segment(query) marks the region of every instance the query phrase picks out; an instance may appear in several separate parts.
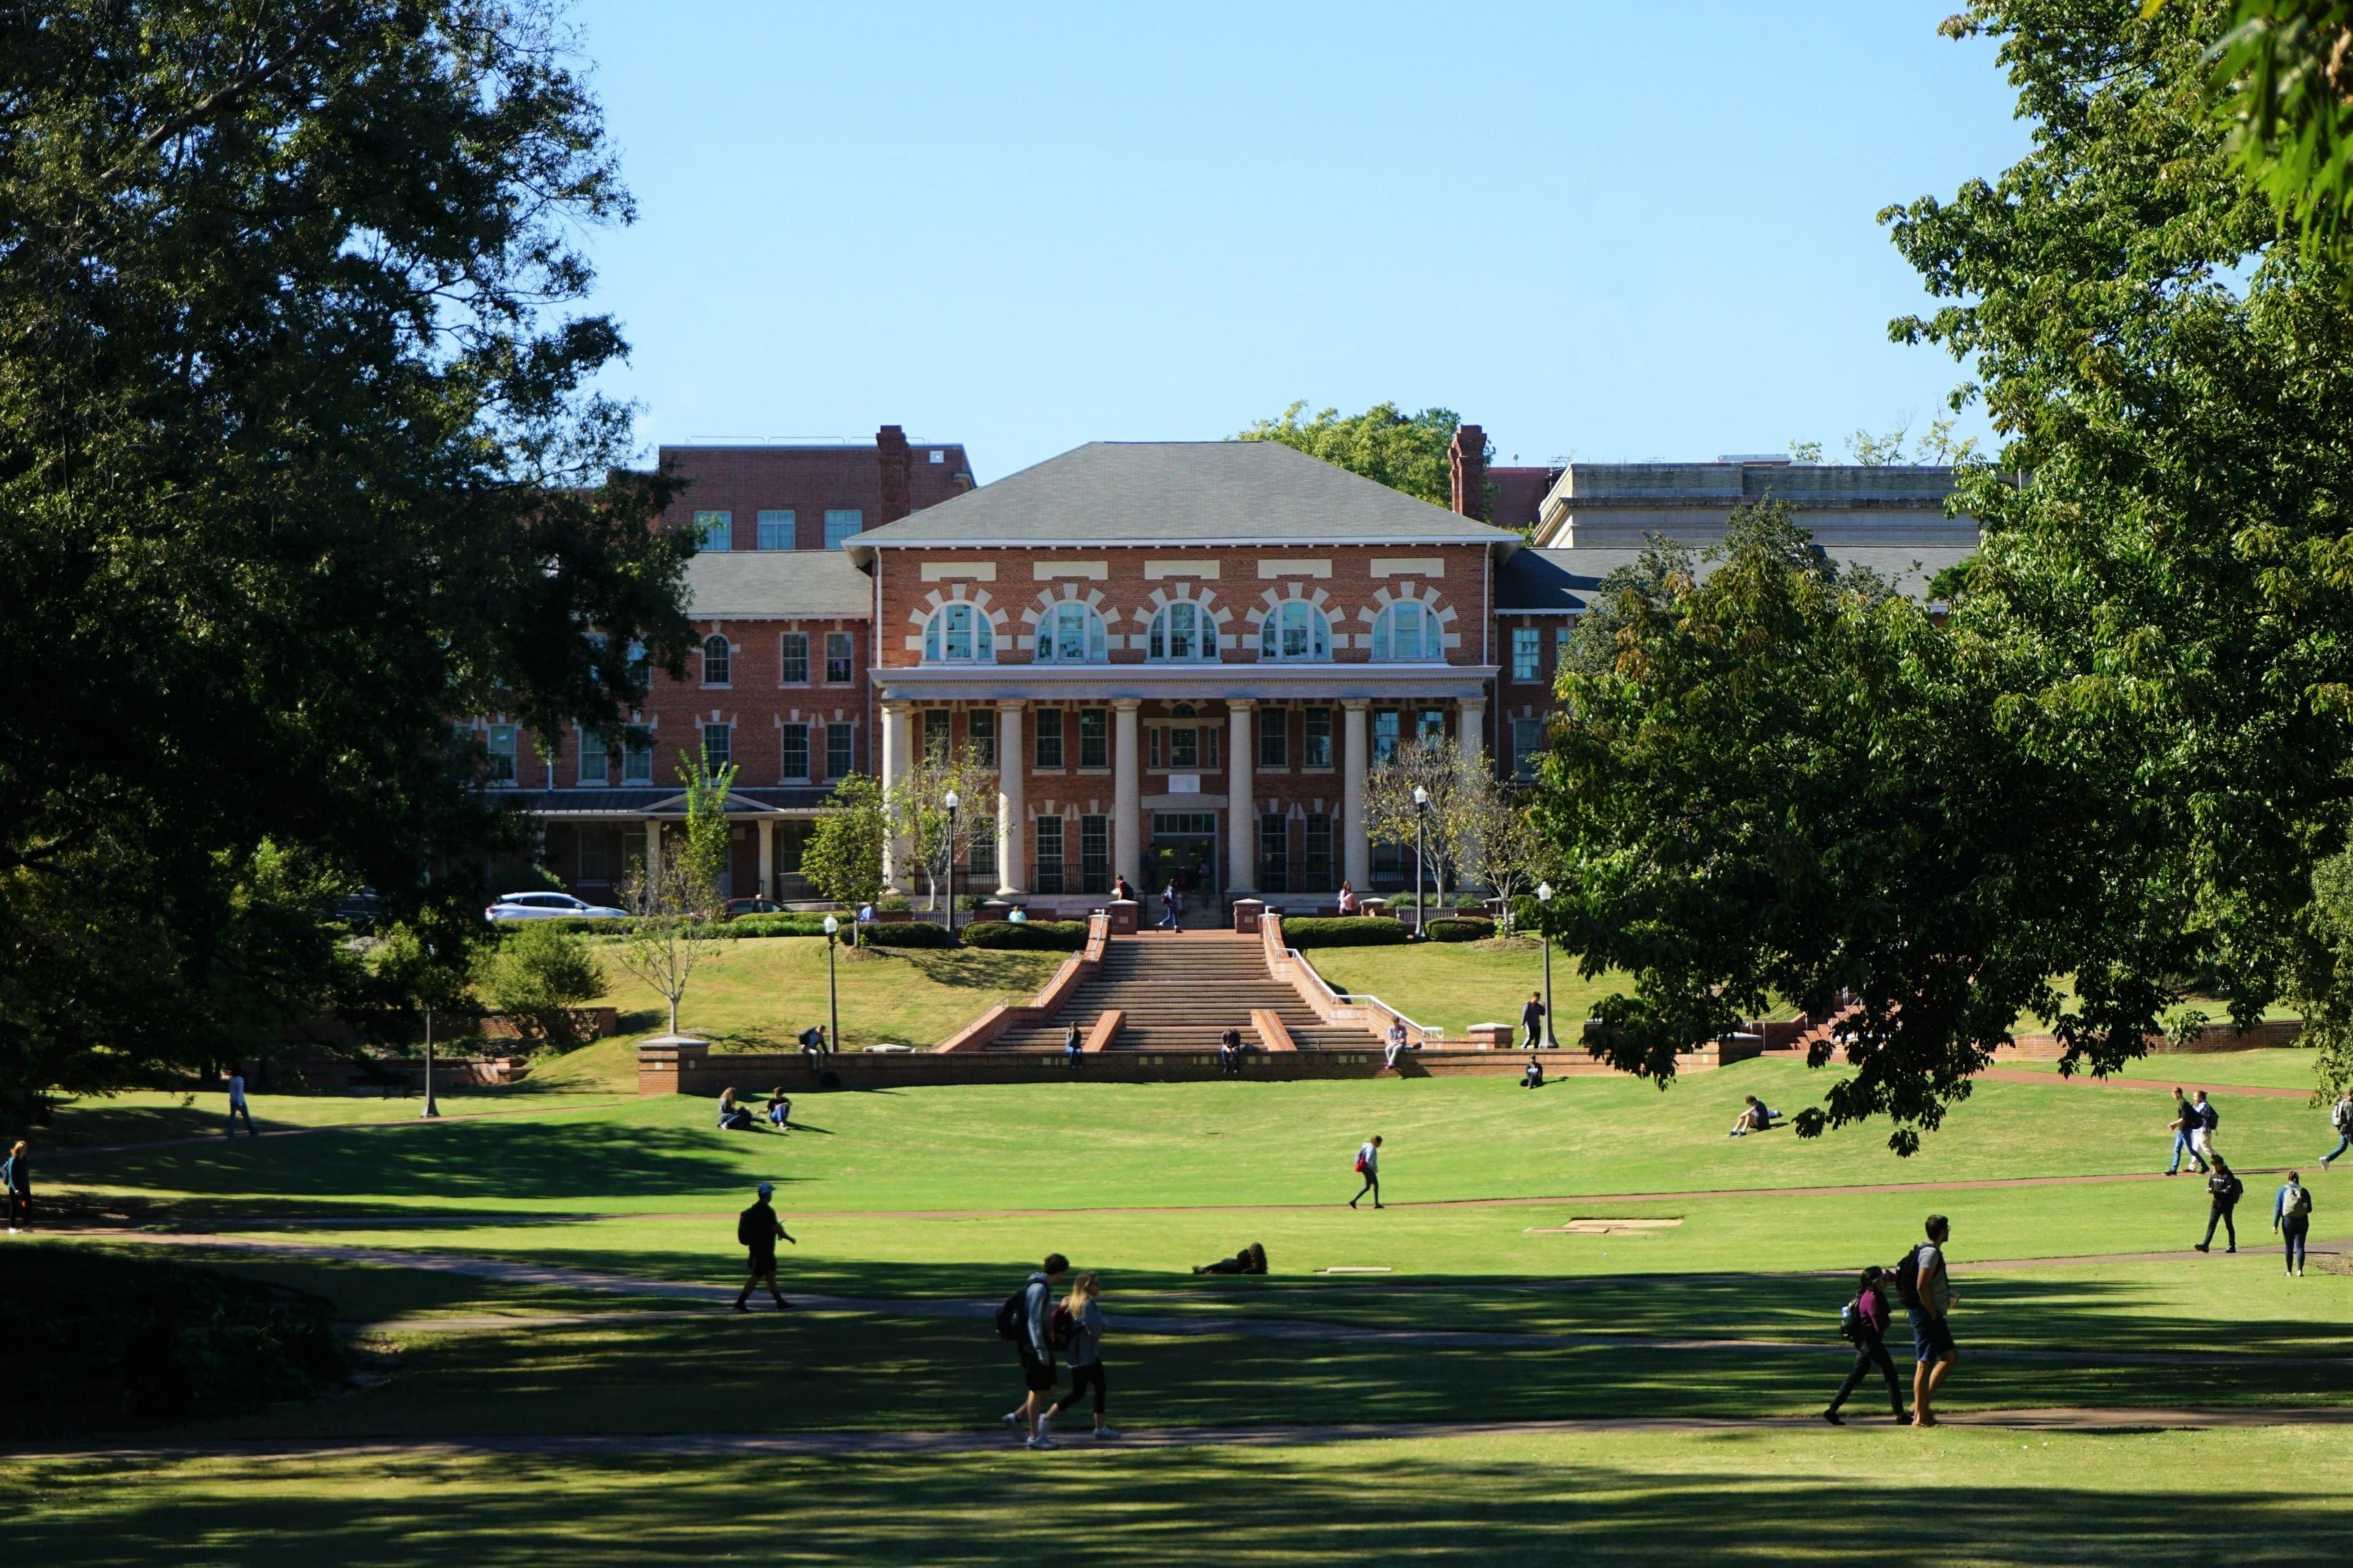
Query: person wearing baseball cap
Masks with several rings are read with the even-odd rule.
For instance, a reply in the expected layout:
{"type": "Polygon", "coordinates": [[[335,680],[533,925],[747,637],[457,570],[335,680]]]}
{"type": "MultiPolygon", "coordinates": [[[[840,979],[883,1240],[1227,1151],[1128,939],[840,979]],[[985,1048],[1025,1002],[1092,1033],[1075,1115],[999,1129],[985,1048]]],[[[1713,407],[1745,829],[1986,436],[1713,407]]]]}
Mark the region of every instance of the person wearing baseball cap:
{"type": "Polygon", "coordinates": [[[797,1240],[786,1232],[770,1202],[775,1187],[768,1182],[758,1184],[755,1203],[739,1215],[738,1239],[748,1249],[748,1276],[733,1309],[739,1312],[748,1311],[747,1300],[754,1285],[764,1282],[778,1310],[790,1306],[778,1290],[776,1277],[776,1240],[780,1237],[797,1246],[797,1240]]]}

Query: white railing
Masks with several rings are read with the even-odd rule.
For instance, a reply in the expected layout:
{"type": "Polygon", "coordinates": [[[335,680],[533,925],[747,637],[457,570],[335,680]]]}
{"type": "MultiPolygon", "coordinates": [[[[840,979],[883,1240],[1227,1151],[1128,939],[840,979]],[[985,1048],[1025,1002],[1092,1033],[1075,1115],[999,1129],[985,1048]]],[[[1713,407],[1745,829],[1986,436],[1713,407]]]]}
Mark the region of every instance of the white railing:
{"type": "Polygon", "coordinates": [[[1352,1007],[1370,1011],[1404,1024],[1411,1038],[1422,1043],[1442,1038],[1442,1033],[1412,1019],[1374,994],[1337,992],[1295,948],[1285,948],[1286,956],[1335,1007],[1352,1007]]]}

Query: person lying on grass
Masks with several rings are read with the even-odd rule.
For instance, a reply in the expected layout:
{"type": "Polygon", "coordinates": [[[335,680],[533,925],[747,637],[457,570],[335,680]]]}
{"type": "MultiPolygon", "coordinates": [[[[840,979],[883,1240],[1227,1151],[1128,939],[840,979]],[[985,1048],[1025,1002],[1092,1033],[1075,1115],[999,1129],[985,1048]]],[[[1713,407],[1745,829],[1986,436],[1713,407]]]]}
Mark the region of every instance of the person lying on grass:
{"type": "Polygon", "coordinates": [[[1261,1244],[1253,1242],[1241,1249],[1233,1257],[1207,1266],[1195,1266],[1192,1271],[1195,1275],[1265,1274],[1267,1270],[1265,1249],[1261,1244]]]}

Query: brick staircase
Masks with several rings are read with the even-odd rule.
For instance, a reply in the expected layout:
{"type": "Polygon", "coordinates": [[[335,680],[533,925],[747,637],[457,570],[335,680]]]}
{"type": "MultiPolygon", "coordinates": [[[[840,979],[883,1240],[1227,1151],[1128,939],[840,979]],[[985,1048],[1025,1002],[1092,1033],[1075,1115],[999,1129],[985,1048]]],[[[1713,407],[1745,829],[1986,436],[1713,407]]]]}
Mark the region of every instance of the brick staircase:
{"type": "Polygon", "coordinates": [[[1114,1052],[1214,1051],[1223,1029],[1240,1029],[1246,1043],[1258,1044],[1250,1015],[1261,1008],[1277,1014],[1300,1050],[1375,1048],[1378,1043],[1366,1028],[1325,1025],[1290,985],[1269,977],[1259,937],[1220,933],[1187,933],[1113,939],[1095,974],[1079,985],[1060,1011],[1046,1022],[1009,1029],[988,1047],[991,1051],[1060,1051],[1066,1026],[1076,1021],[1084,1036],[1108,1009],[1123,1013],[1122,1026],[1106,1048],[1114,1052]]]}

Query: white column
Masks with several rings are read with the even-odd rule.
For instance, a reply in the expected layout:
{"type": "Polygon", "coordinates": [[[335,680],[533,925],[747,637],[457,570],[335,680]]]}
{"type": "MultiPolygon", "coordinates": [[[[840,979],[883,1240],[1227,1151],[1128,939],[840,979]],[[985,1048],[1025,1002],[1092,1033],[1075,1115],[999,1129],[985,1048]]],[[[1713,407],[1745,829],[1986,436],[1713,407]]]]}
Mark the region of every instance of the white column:
{"type": "Polygon", "coordinates": [[[1229,894],[1237,896],[1255,889],[1256,816],[1253,802],[1254,762],[1251,722],[1254,700],[1229,698],[1228,705],[1229,721],[1228,771],[1229,867],[1227,879],[1229,894]]]}
{"type": "Polygon", "coordinates": [[[1023,721],[1025,703],[1019,700],[1004,700],[997,703],[997,767],[999,781],[997,805],[997,839],[999,897],[1020,893],[1020,882],[1026,879],[1026,760],[1023,721]]]}
{"type": "Polygon", "coordinates": [[[775,818],[764,816],[756,820],[758,852],[758,897],[775,898],[775,818]]]}
{"type": "Polygon", "coordinates": [[[1464,773],[1475,774],[1487,765],[1484,759],[1483,720],[1486,700],[1482,697],[1458,699],[1458,745],[1464,773]]]}
{"type": "Polygon", "coordinates": [[[1371,879],[1369,844],[1365,813],[1366,791],[1368,768],[1368,699],[1344,699],[1343,797],[1344,874],[1360,897],[1368,891],[1371,879]]]}
{"type": "Polygon", "coordinates": [[[1114,727],[1113,849],[1114,870],[1142,893],[1142,782],[1139,719],[1141,701],[1135,699],[1115,699],[1113,704],[1114,727]]]}
{"type": "MultiPolygon", "coordinates": [[[[886,702],[881,705],[882,737],[881,784],[886,799],[893,785],[903,780],[911,763],[912,710],[904,703],[886,702]]],[[[902,891],[912,889],[912,877],[905,872],[906,853],[904,844],[895,835],[886,838],[884,852],[884,879],[889,886],[902,891]]]]}

